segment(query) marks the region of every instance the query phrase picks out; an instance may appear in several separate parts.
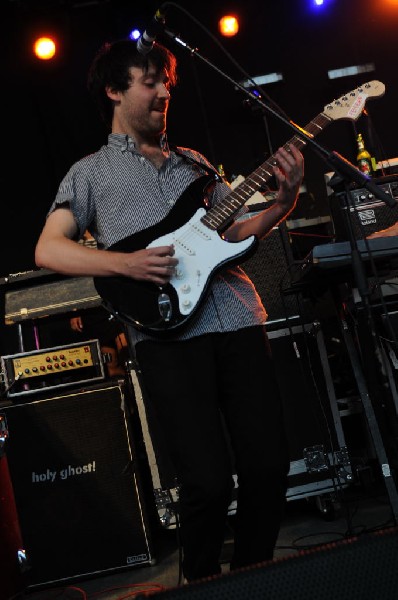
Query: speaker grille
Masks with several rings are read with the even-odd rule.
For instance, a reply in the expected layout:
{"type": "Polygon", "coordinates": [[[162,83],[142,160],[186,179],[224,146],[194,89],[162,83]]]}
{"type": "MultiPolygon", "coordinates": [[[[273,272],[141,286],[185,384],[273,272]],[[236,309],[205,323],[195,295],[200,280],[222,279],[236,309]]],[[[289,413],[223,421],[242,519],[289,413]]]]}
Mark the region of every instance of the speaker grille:
{"type": "Polygon", "coordinates": [[[267,326],[268,330],[283,327],[287,317],[293,323],[309,322],[312,318],[312,311],[309,303],[295,295],[284,295],[283,290],[288,289],[291,283],[290,270],[293,263],[293,257],[288,238],[286,227],[282,224],[272,230],[268,236],[259,242],[259,246],[255,254],[241,265],[253,282],[268,313],[268,319],[267,326]]]}
{"type": "Polygon", "coordinates": [[[35,585],[147,562],[151,559],[147,536],[143,509],[139,493],[139,483],[134,462],[135,458],[125,416],[122,390],[119,385],[83,390],[67,395],[25,404],[11,406],[3,409],[10,434],[7,454],[24,543],[31,566],[28,584],[35,585]]]}

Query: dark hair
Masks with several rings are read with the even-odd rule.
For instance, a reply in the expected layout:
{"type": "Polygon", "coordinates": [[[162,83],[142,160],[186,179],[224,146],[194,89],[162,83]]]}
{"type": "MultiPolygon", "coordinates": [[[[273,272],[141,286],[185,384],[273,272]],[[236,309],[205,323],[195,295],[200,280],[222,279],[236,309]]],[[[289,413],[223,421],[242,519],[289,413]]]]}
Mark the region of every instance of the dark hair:
{"type": "Polygon", "coordinates": [[[95,57],[89,70],[87,87],[97,105],[101,115],[107,126],[111,126],[113,114],[113,105],[106,93],[106,87],[111,87],[119,92],[127,90],[131,82],[129,69],[136,66],[147,72],[149,65],[153,65],[158,73],[165,69],[168,74],[170,85],[175,85],[177,81],[176,69],[177,63],[175,56],[167,48],[156,42],[150,52],[144,55],[138,52],[136,42],[132,40],[127,39],[104,44],[95,57]]]}

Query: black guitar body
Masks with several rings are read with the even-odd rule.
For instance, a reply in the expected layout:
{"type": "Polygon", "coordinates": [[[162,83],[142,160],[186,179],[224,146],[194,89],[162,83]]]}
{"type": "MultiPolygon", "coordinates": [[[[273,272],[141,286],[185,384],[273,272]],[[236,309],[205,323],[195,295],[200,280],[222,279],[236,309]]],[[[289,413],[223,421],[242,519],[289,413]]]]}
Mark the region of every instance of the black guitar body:
{"type": "Polygon", "coordinates": [[[215,180],[210,176],[203,176],[192,183],[178,199],[168,215],[157,224],[123,239],[109,247],[108,251],[133,252],[152,245],[161,246],[173,243],[175,247],[175,255],[181,264],[183,274],[161,287],[149,282],[139,281],[126,277],[94,277],[94,285],[102,299],[105,307],[116,317],[138,329],[154,335],[158,334],[165,335],[174,333],[194,317],[208,289],[213,276],[228,265],[237,264],[253,253],[258,242],[254,236],[245,242],[232,243],[224,241],[216,231],[202,224],[201,220],[208,210],[207,199],[210,184],[215,180]],[[198,270],[197,264],[201,259],[201,238],[192,258],[180,250],[179,241],[181,233],[185,239],[192,229],[196,230],[201,227],[211,239],[206,242],[204,260],[208,259],[207,255],[210,250],[211,263],[200,283],[199,290],[195,288],[191,305],[185,311],[180,302],[186,302],[189,295],[186,291],[187,286],[192,290],[196,282],[198,270]],[[218,246],[228,247],[228,257],[223,251],[219,257],[212,241],[218,246]],[[192,260],[192,270],[190,266],[192,260]]]}

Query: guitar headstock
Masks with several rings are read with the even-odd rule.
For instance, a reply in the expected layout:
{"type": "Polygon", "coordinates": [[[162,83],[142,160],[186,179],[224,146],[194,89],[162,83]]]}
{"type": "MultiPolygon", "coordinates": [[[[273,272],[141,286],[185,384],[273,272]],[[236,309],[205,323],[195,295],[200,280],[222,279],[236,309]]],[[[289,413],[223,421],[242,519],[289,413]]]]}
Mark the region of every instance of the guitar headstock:
{"type": "Polygon", "coordinates": [[[381,81],[374,80],[364,84],[342,96],[324,107],[324,114],[332,120],[342,119],[357,120],[361,114],[365,106],[366,102],[369,98],[375,98],[383,96],[385,92],[385,86],[381,81]]]}

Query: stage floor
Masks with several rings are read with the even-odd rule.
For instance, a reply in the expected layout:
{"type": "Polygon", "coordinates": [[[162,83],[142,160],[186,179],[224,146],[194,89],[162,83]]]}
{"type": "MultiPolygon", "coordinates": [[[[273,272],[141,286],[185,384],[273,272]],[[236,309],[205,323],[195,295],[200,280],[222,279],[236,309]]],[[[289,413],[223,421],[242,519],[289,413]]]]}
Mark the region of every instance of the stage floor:
{"type": "MultiPolygon", "coordinates": [[[[383,531],[395,527],[394,511],[384,484],[372,482],[366,485],[354,485],[343,490],[338,496],[309,497],[287,502],[285,516],[278,540],[274,561],[292,559],[304,550],[317,548],[357,536],[376,531],[383,531]]],[[[118,600],[135,597],[140,594],[174,588],[182,585],[179,564],[178,536],[176,529],[163,529],[155,525],[153,535],[153,554],[156,564],[135,567],[130,569],[99,576],[90,579],[86,578],[41,589],[26,588],[18,598],[27,598],[31,600],[82,599],[118,600]]],[[[222,558],[223,577],[229,572],[229,561],[232,551],[232,530],[234,516],[230,516],[228,524],[222,558]]]]}

